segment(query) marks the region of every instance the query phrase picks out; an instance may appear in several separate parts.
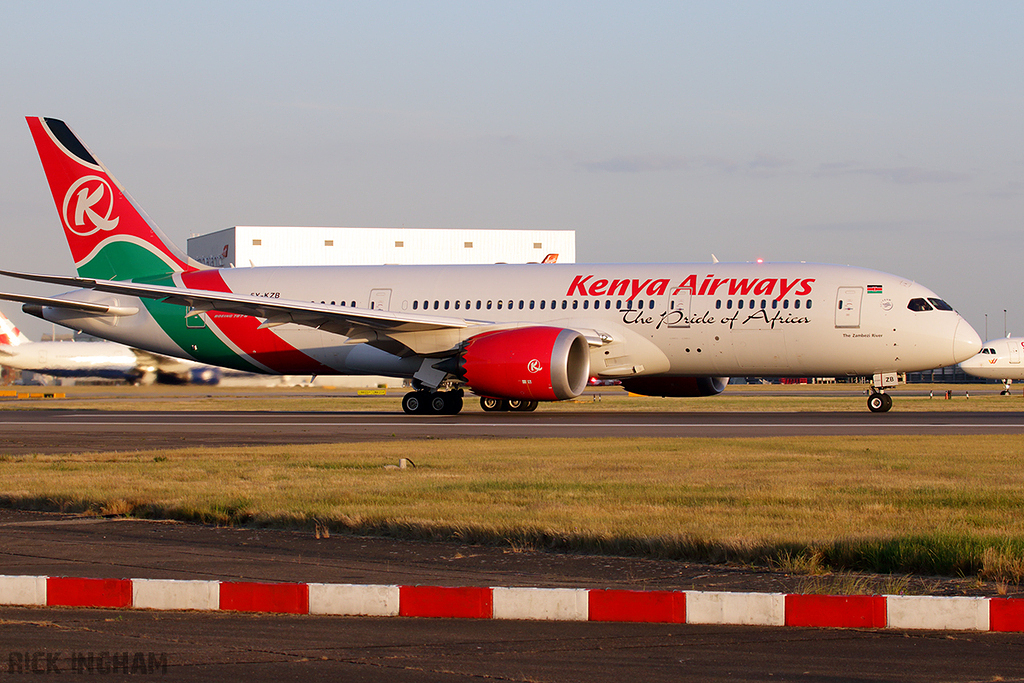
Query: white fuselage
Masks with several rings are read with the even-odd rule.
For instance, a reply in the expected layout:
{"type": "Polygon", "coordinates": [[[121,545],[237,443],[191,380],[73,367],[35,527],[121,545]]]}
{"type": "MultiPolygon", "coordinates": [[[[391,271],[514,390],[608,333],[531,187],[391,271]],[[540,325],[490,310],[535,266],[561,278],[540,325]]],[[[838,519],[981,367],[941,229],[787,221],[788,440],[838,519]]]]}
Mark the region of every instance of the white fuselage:
{"type": "Polygon", "coordinates": [[[110,342],[69,342],[54,341],[22,344],[16,346],[0,345],[0,365],[57,377],[100,377],[110,379],[131,379],[137,372],[137,356],[126,346],[110,342]]]}
{"type": "Polygon", "coordinates": [[[980,352],[976,355],[960,363],[961,369],[967,374],[981,378],[1005,380],[1024,380],[1024,337],[1009,337],[996,339],[985,342],[980,352]]]}
{"type": "MultiPolygon", "coordinates": [[[[403,354],[383,343],[364,344],[315,328],[289,323],[272,328],[276,340],[338,374],[413,375],[423,356],[442,355],[466,339],[487,330],[538,325],[570,328],[603,341],[591,345],[591,374],[598,377],[791,375],[836,376],[924,370],[951,365],[975,355],[982,345],[975,331],[952,309],[911,310],[910,301],[942,301],[926,287],[897,276],[861,268],[817,264],[721,263],[714,264],[532,265],[239,268],[219,271],[231,292],[262,297],[465,320],[477,323],[464,328],[392,334],[408,350],[403,354]]],[[[45,317],[94,334],[159,353],[224,364],[197,343],[188,348],[168,334],[138,299],[80,290],[67,297],[140,307],[140,314],[111,320],[46,308],[45,317]]],[[[192,325],[205,325],[226,348],[264,372],[295,373],[280,354],[270,357],[254,338],[231,331],[240,317],[214,311],[192,319],[192,325]]]]}

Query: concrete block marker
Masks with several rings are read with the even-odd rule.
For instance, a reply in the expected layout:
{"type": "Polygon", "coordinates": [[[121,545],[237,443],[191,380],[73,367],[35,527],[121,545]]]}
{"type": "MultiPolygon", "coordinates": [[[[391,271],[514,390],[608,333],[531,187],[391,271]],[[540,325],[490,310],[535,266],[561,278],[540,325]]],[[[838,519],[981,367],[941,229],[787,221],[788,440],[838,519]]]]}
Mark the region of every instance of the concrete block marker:
{"type": "Polygon", "coordinates": [[[400,586],[400,615],[407,617],[468,618],[490,619],[493,612],[492,588],[458,587],[400,586]]]}
{"type": "Polygon", "coordinates": [[[990,622],[989,627],[991,631],[1008,632],[1024,632],[1024,599],[994,598],[989,601],[990,611],[990,622]]]}
{"type": "Polygon", "coordinates": [[[589,621],[637,622],[642,623],[686,623],[686,594],[678,591],[647,591],[613,590],[589,590],[589,621]]]}
{"type": "Polygon", "coordinates": [[[546,620],[551,621],[587,621],[589,612],[588,590],[582,589],[557,589],[512,587],[508,588],[494,587],[492,592],[494,619],[546,620]]]}
{"type": "Polygon", "coordinates": [[[989,599],[969,597],[897,596],[885,596],[887,602],[888,628],[951,630],[969,630],[988,631],[990,623],[989,616],[989,599]]]}
{"type": "Polygon", "coordinates": [[[309,587],[309,613],[357,616],[398,616],[400,591],[397,585],[363,585],[311,583],[309,587]]]}
{"type": "Polygon", "coordinates": [[[216,610],[272,613],[563,621],[602,621],[841,628],[871,628],[1024,632],[1024,599],[979,597],[892,596],[839,596],[798,594],[519,587],[463,587],[282,583],[154,579],[107,579],[0,575],[0,605],[10,605],[171,610],[216,610]]]}
{"type": "Polygon", "coordinates": [[[42,576],[0,576],[0,605],[46,605],[46,595],[47,578],[42,576]]]}
{"type": "Polygon", "coordinates": [[[132,579],[132,606],[136,608],[164,610],[218,610],[220,603],[220,582],[214,581],[136,579],[132,579]]]}
{"type": "Polygon", "coordinates": [[[781,626],[785,624],[785,594],[769,593],[739,593],[686,591],[686,623],[695,624],[720,624],[781,626]]]}
{"type": "Polygon", "coordinates": [[[308,584],[289,583],[220,582],[219,609],[230,611],[261,612],[303,614],[308,613],[308,584]]]}
{"type": "Polygon", "coordinates": [[[884,628],[887,624],[886,601],[885,596],[841,596],[790,594],[785,596],[785,622],[787,626],[812,627],[867,628],[884,628]]]}
{"type": "Polygon", "coordinates": [[[103,579],[60,577],[47,577],[46,593],[48,606],[90,607],[111,608],[129,607],[132,603],[132,581],[128,579],[103,579]]]}

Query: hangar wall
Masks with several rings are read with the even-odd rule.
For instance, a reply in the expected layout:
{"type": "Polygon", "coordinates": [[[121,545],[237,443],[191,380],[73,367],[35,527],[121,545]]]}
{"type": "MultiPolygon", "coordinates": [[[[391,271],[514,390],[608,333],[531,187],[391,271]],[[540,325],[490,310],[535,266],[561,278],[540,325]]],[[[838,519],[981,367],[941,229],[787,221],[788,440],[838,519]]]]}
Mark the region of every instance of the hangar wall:
{"type": "Polygon", "coordinates": [[[524,263],[543,261],[548,254],[557,254],[558,263],[574,263],[576,256],[574,230],[509,230],[402,228],[304,227],[274,226],[235,226],[221,231],[190,237],[187,243],[187,255],[204,264],[217,267],[277,266],[296,265],[378,265],[524,263]]]}

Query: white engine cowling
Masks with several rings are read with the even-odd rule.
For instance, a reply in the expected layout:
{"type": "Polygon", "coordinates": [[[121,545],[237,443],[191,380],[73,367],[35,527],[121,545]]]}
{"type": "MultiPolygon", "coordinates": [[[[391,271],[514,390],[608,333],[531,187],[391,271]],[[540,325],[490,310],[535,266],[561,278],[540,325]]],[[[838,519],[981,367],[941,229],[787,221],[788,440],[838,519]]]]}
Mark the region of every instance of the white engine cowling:
{"type": "Polygon", "coordinates": [[[461,376],[475,393],[493,398],[550,401],[577,397],[586,389],[589,378],[590,362],[589,346],[583,335],[576,331],[558,327],[536,326],[480,334],[468,340],[462,352],[460,362],[461,376]]]}

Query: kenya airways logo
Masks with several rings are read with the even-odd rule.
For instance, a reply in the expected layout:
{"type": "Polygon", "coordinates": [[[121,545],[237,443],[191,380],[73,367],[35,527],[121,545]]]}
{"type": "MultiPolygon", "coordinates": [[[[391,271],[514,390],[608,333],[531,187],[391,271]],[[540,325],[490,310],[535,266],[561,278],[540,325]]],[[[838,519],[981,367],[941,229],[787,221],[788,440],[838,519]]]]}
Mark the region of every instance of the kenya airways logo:
{"type": "Polygon", "coordinates": [[[88,236],[100,231],[110,231],[115,229],[119,221],[118,217],[111,219],[113,208],[113,191],[108,181],[98,176],[85,176],[76,181],[69,189],[64,199],[62,216],[65,224],[69,230],[80,236],[88,236]]]}
{"type": "Polygon", "coordinates": [[[577,275],[569,286],[566,297],[583,296],[627,297],[630,301],[640,295],[661,296],[670,291],[673,297],[687,291],[691,296],[720,296],[727,292],[729,296],[770,296],[780,300],[791,294],[795,296],[805,296],[810,295],[815,278],[742,278],[715,278],[713,274],[708,274],[701,281],[696,274],[691,274],[674,286],[669,279],[594,279],[594,275],[577,275]]]}
{"type": "Polygon", "coordinates": [[[532,359],[528,364],[527,368],[530,373],[535,374],[541,371],[543,367],[540,361],[536,359],[532,359]]]}

